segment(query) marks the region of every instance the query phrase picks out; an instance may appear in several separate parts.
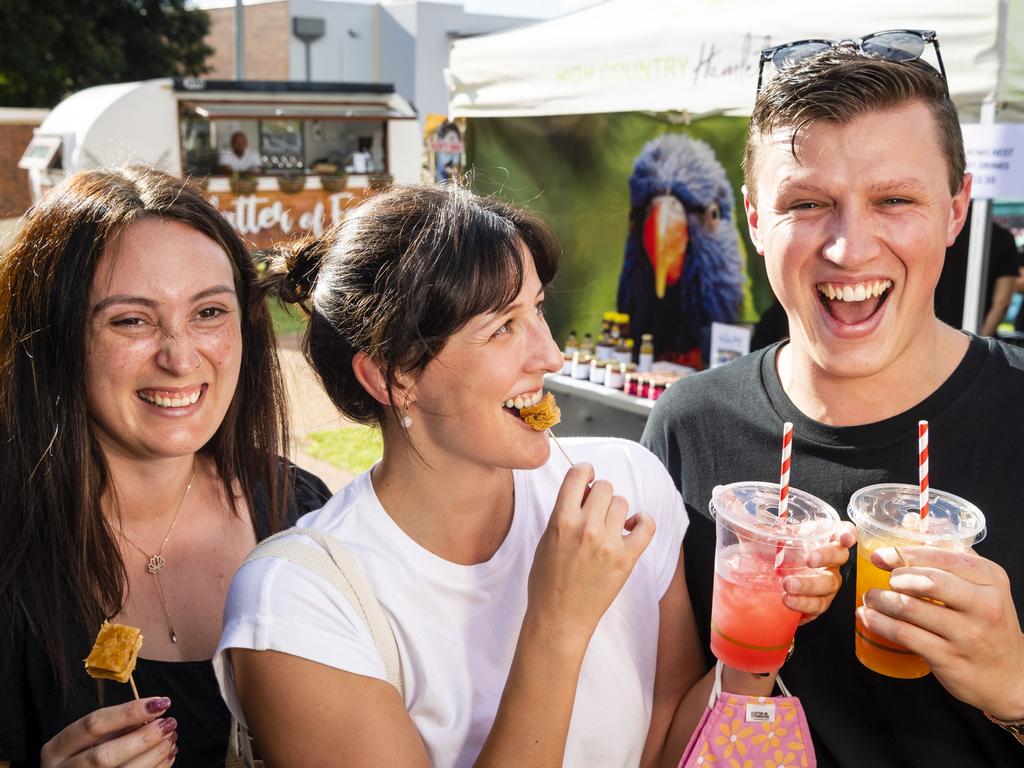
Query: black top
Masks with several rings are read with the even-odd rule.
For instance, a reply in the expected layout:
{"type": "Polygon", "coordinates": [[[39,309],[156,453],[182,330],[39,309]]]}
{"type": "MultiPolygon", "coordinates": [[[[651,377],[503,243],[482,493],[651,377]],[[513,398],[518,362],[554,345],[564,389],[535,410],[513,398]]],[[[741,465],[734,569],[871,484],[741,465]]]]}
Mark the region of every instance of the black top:
{"type": "MultiPolygon", "coordinates": [[[[942,271],[935,292],[935,313],[938,318],[955,328],[963,328],[964,293],[966,280],[971,217],[968,215],[967,222],[952,246],[947,249],[942,271]]],[[[1018,254],[1013,234],[995,222],[991,223],[988,270],[984,283],[985,294],[982,309],[982,319],[991,306],[997,278],[1018,275],[1018,254]]]]}
{"type": "MultiPolygon", "coordinates": [[[[38,766],[41,747],[60,730],[96,708],[124,702],[133,699],[130,686],[110,681],[97,681],[85,675],[83,662],[94,643],[96,628],[83,629],[68,618],[65,623],[67,667],[71,672],[69,701],[64,702],[40,643],[26,623],[24,614],[17,615],[11,645],[0,650],[0,761],[12,761],[13,766],[38,766]]],[[[133,676],[141,697],[169,696],[173,703],[167,714],[178,719],[177,766],[224,766],[230,715],[222,700],[210,660],[178,662],[158,661],[139,658],[133,676]]],[[[320,478],[295,467],[293,496],[285,524],[292,525],[299,516],[322,506],[332,494],[320,478]]],[[[264,489],[255,490],[253,520],[258,540],[271,534],[269,501],[264,489]]],[[[73,615],[69,607],[59,608],[67,618],[73,615]]]]}
{"type": "MultiPolygon", "coordinates": [[[[809,419],[793,405],[783,390],[774,364],[777,345],[738,359],[722,367],[688,377],[671,387],[655,406],[641,441],[661,458],[679,485],[691,520],[685,540],[686,577],[708,663],[714,662],[708,645],[716,531],[707,509],[714,485],[753,480],[777,482],[783,421],[794,422],[791,485],[826,500],[844,517],[853,491],[876,482],[917,482],[917,421],[930,421],[930,475],[934,486],[972,500],[986,515],[988,534],[975,550],[1007,569],[1020,615],[1024,609],[1024,524],[1020,503],[1020,481],[1024,474],[1024,452],[1019,450],[1024,421],[1024,350],[972,336],[967,354],[948,380],[918,406],[881,422],[853,427],[831,427],[809,419]]],[[[784,666],[783,678],[805,708],[821,768],[976,766],[1015,766],[1024,764],[1024,751],[1014,738],[986,720],[981,712],[951,697],[932,675],[916,680],[897,680],[868,671],[854,656],[855,556],[851,553],[840,592],[827,613],[797,631],[794,656],[784,666]]]]}

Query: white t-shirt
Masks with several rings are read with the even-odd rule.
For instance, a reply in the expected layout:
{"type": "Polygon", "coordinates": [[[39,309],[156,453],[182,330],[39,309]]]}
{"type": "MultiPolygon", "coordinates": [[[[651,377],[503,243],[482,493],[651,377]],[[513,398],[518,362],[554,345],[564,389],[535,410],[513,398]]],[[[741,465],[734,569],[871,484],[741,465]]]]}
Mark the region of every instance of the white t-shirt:
{"type": "MultiPolygon", "coordinates": [[[[396,635],[403,666],[406,706],[435,766],[469,766],[475,760],[490,729],[508,675],[527,601],[527,577],[567,468],[565,458],[555,450],[545,466],[531,471],[514,471],[515,507],[509,534],[489,562],[468,566],[451,563],[420,547],[399,528],[378,503],[368,472],[356,478],[323,507],[300,518],[298,526],[317,528],[339,539],[357,558],[374,588],[396,635]]],[[[562,441],[573,461],[593,463],[597,477],[609,480],[617,493],[629,500],[631,512],[642,511],[656,520],[657,532],[615,601],[600,622],[585,654],[563,763],[567,766],[637,765],[649,726],[656,663],[660,600],[671,582],[688,520],[679,493],[660,461],[637,443],[612,438],[576,438],[562,441]]],[[[357,674],[386,680],[384,666],[365,622],[344,597],[319,576],[286,561],[262,558],[245,565],[234,577],[227,601],[223,634],[213,664],[231,712],[244,722],[224,649],[236,647],[284,652],[357,674]]]]}
{"type": "Polygon", "coordinates": [[[251,147],[247,147],[243,153],[242,157],[238,157],[232,149],[220,150],[218,157],[218,165],[229,169],[236,172],[245,172],[254,171],[261,167],[262,163],[260,156],[251,147]]]}

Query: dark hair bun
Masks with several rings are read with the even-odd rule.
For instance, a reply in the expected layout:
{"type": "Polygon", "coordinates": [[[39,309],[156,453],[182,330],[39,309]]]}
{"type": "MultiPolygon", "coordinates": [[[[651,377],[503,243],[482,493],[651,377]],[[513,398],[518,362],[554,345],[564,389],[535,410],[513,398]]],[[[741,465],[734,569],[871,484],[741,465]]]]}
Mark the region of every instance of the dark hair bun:
{"type": "Polygon", "coordinates": [[[306,304],[312,294],[321,265],[325,248],[324,243],[316,239],[312,239],[291,244],[281,245],[275,248],[271,256],[265,280],[268,286],[279,300],[287,303],[306,304]]]}

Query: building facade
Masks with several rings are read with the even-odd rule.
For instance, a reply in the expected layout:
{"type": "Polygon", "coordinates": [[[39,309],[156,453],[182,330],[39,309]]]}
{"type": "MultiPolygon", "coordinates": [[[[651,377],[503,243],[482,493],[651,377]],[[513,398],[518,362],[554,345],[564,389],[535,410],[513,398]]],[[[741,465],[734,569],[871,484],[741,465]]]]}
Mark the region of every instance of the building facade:
{"type": "MultiPolygon", "coordinates": [[[[530,18],[467,13],[460,4],[401,0],[386,0],[376,3],[336,2],[329,0],[249,0],[244,5],[244,79],[297,80],[394,83],[397,93],[413,104],[420,115],[447,113],[448,94],[444,78],[450,44],[454,39],[499,31],[533,22],[530,18]]],[[[229,0],[201,4],[211,16],[211,30],[206,42],[216,51],[210,60],[212,71],[206,76],[217,79],[237,79],[235,44],[235,4],[229,0]]]]}

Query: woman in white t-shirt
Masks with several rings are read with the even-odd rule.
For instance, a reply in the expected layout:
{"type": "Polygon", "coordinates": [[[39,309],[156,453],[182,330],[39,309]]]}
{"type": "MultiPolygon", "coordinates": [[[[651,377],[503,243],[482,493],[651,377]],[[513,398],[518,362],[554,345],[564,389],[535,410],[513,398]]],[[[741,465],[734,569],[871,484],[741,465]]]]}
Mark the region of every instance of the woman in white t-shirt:
{"type": "MultiPolygon", "coordinates": [[[[384,458],[299,525],[330,533],[355,555],[371,582],[396,635],[405,683],[404,701],[386,680],[384,663],[362,618],[323,578],[282,559],[257,559],[239,569],[230,592],[216,666],[228,707],[249,726],[268,765],[425,766],[674,765],[703,709],[710,689],[684,582],[681,543],[687,522],[680,496],[658,460],[637,444],[615,439],[563,441],[575,467],[518,417],[518,409],[541,396],[544,374],[560,370],[563,359],[543,316],[544,291],[556,272],[558,244],[538,218],[501,202],[450,188],[395,188],[365,202],[324,238],[279,260],[275,267],[281,295],[301,302],[311,314],[305,349],[331,399],[349,419],[381,426],[384,458]]],[[[820,572],[800,580],[786,599],[791,608],[813,616],[827,608],[839,585],[832,568],[846,561],[849,533],[839,543],[819,551],[820,572]]],[[[774,680],[726,669],[725,689],[768,695],[774,680]]]]}

